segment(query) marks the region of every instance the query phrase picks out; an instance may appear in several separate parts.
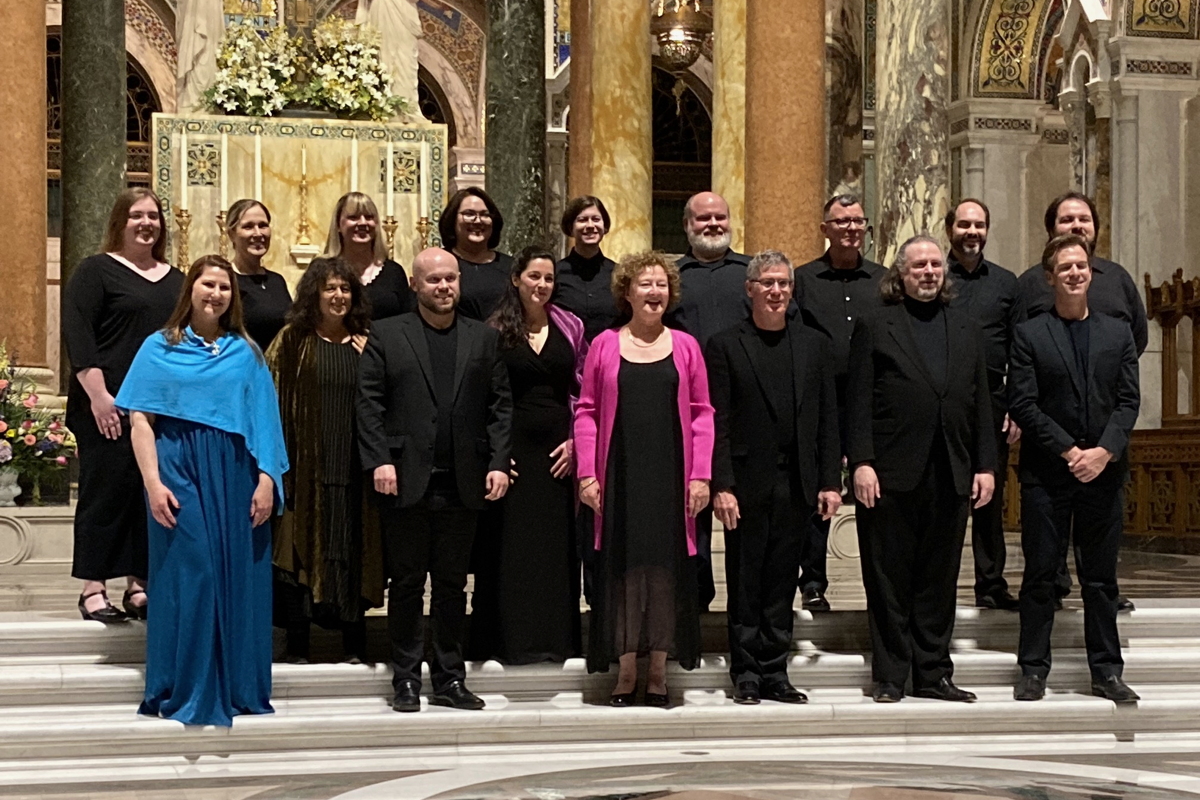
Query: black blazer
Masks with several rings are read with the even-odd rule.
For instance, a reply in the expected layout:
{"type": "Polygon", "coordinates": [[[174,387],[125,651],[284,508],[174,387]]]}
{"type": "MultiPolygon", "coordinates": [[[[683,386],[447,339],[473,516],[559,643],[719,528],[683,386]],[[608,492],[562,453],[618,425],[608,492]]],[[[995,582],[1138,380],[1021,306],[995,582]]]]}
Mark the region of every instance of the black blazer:
{"type": "Polygon", "coordinates": [[[1140,409],[1138,358],[1134,337],[1127,322],[1101,313],[1090,314],[1087,374],[1080,376],[1069,333],[1054,312],[1035,317],[1015,328],[1008,383],[1010,417],[1021,427],[1020,481],[1037,484],[1060,485],[1075,481],[1062,454],[1075,445],[1105,447],[1114,457],[1099,478],[1123,481],[1128,468],[1126,447],[1140,409]],[[1089,424],[1085,426],[1082,401],[1086,392],[1089,424]]]}
{"type": "MultiPolygon", "coordinates": [[[[422,321],[416,311],[374,322],[360,361],[357,408],[360,452],[364,471],[391,463],[397,467],[399,507],[409,507],[419,502],[426,493],[433,463],[437,423],[437,406],[430,355],[422,321]]],[[[507,369],[497,352],[498,332],[485,324],[459,315],[453,408],[455,473],[461,501],[468,509],[484,510],[485,482],[487,471],[509,471],[512,404],[507,369]]]]}
{"type": "MultiPolygon", "coordinates": [[[[708,370],[710,395],[715,411],[715,435],[712,482],[714,491],[733,490],[743,503],[769,497],[777,465],[778,446],[774,440],[770,402],[760,381],[762,367],[758,361],[758,335],[749,319],[714,336],[707,346],[705,358],[708,370]]],[[[824,488],[841,488],[841,454],[831,344],[827,334],[801,324],[797,315],[787,324],[793,359],[794,409],[784,410],[795,416],[796,448],[791,457],[798,468],[800,493],[806,506],[815,506],[817,493],[824,488]]]]}
{"type": "Polygon", "coordinates": [[[945,386],[939,386],[930,372],[916,342],[908,312],[902,304],[882,306],[874,315],[858,319],[852,338],[847,393],[848,459],[852,469],[863,463],[871,463],[877,474],[882,492],[901,492],[914,490],[925,471],[937,434],[942,434],[951,464],[956,492],[961,496],[970,496],[974,474],[995,469],[997,458],[985,351],[981,329],[967,316],[954,308],[946,308],[948,356],[945,386]]]}

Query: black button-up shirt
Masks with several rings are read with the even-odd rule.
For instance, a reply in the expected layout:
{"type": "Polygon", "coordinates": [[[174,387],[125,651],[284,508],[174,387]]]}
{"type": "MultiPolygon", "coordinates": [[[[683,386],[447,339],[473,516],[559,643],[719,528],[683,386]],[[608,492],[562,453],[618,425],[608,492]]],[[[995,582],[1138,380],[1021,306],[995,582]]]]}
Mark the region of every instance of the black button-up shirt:
{"type": "Polygon", "coordinates": [[[1017,277],[1012,272],[985,259],[981,261],[974,271],[969,271],[951,255],[948,262],[953,283],[954,296],[949,306],[961,309],[977,322],[984,334],[989,383],[995,410],[1002,413],[993,422],[1000,426],[1007,407],[1005,383],[1010,349],[1015,326],[1027,319],[1017,277]]]}
{"type": "Polygon", "coordinates": [[[795,300],[832,339],[832,354],[835,361],[835,377],[839,409],[845,411],[845,388],[850,356],[850,342],[856,319],[871,313],[883,305],[878,283],[886,273],[886,267],[859,256],[858,266],[853,269],[837,269],[833,267],[828,250],[819,258],[795,269],[795,300]]]}
{"type": "MultiPolygon", "coordinates": [[[[1148,322],[1144,304],[1131,276],[1122,266],[1114,262],[1093,256],[1091,260],[1092,272],[1092,281],[1088,291],[1088,310],[1115,317],[1124,321],[1130,326],[1139,358],[1148,345],[1148,322]]],[[[1036,264],[1023,273],[1018,279],[1027,316],[1031,318],[1050,311],[1054,305],[1054,289],[1047,283],[1043,266],[1036,264]]]]}
{"type": "Polygon", "coordinates": [[[681,301],[666,320],[673,327],[681,329],[697,338],[703,349],[711,336],[743,321],[749,313],[750,305],[745,289],[746,271],[750,258],[746,255],[730,250],[720,260],[713,262],[699,262],[690,249],[678,263],[681,275],[681,301]]]}
{"type": "Polygon", "coordinates": [[[586,340],[590,342],[600,333],[619,324],[621,320],[611,289],[611,280],[615,262],[600,253],[592,258],[585,258],[573,249],[568,255],[557,264],[554,290],[552,300],[558,306],[573,313],[584,322],[586,340]]]}

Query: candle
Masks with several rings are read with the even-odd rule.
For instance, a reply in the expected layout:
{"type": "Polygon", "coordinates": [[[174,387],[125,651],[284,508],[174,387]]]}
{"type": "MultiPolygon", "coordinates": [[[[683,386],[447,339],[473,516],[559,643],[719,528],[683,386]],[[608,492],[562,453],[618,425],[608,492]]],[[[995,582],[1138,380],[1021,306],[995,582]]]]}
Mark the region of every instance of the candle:
{"type": "Polygon", "coordinates": [[[356,136],[352,141],[350,172],[350,192],[358,192],[358,142],[356,136]]]}
{"type": "Polygon", "coordinates": [[[228,138],[227,134],[223,132],[220,137],[220,210],[225,211],[229,209],[228,186],[228,138]]]}
{"type": "Polygon", "coordinates": [[[301,171],[302,177],[307,177],[307,153],[306,144],[302,144],[302,148],[301,152],[302,158],[301,171]]]}
{"type": "Polygon", "coordinates": [[[420,197],[419,216],[430,217],[429,197],[430,189],[430,166],[431,150],[428,141],[423,140],[421,144],[420,157],[420,197]]]}
{"type": "Polygon", "coordinates": [[[261,201],[263,193],[262,164],[262,154],[261,135],[256,131],[254,143],[254,174],[255,178],[254,191],[254,199],[261,201]]]}
{"type": "Polygon", "coordinates": [[[181,133],[180,144],[181,153],[180,166],[180,210],[187,210],[188,204],[188,139],[186,131],[181,133]]]}
{"type": "Polygon", "coordinates": [[[394,216],[394,144],[389,141],[387,146],[386,155],[386,211],[389,218],[394,216]]]}

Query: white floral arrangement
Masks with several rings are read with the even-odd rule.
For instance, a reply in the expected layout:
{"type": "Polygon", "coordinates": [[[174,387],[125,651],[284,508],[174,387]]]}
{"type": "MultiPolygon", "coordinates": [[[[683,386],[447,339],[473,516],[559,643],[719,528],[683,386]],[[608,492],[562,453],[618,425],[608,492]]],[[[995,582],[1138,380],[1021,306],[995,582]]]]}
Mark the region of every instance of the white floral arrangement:
{"type": "Polygon", "coordinates": [[[381,122],[397,115],[411,113],[407,99],[390,94],[391,76],[380,56],[381,34],[370,25],[358,25],[337,16],[331,16],[318,24],[314,30],[306,69],[308,81],[297,94],[298,99],[318,109],[329,111],[340,117],[368,117],[381,122]]]}
{"type": "Polygon", "coordinates": [[[248,22],[229,24],[221,42],[216,60],[218,69],[214,83],[205,91],[205,97],[211,108],[225,113],[252,116],[269,116],[287,107],[294,91],[293,82],[300,57],[297,44],[281,26],[264,33],[248,22]]]}

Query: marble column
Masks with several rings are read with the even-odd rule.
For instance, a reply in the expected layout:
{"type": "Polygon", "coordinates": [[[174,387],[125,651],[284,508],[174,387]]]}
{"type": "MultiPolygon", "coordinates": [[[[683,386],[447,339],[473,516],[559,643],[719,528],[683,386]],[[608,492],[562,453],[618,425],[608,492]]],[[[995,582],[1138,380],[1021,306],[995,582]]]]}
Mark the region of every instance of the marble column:
{"type": "Polygon", "coordinates": [[[746,0],[714,0],[713,86],[712,189],[724,197],[730,205],[734,249],[740,251],[744,248],[745,227],[746,47],[746,0]]]}
{"type": "Polygon", "coordinates": [[[746,58],[746,249],[751,252],[769,248],[783,250],[797,265],[820,255],[824,246],[818,226],[826,193],[826,143],[824,66],[825,50],[825,24],[824,3],[783,0],[754,0],[747,4],[746,53],[764,55],[746,58]]]}
{"type": "Polygon", "coordinates": [[[592,106],[604,112],[592,116],[592,191],[605,203],[613,222],[613,230],[605,240],[605,252],[613,258],[650,249],[652,242],[652,185],[653,163],[651,76],[651,58],[649,32],[650,6],[646,0],[593,0],[591,10],[592,52],[604,54],[603,68],[592,72],[592,106]]]}
{"type": "Polygon", "coordinates": [[[1090,137],[1089,150],[1090,162],[1088,171],[1091,179],[1088,191],[1096,203],[1099,226],[1095,250],[1096,254],[1104,258],[1111,258],[1112,202],[1111,176],[1112,172],[1111,144],[1112,106],[1110,93],[1106,82],[1097,81],[1087,87],[1089,105],[1088,124],[1090,137]]]}
{"type": "Polygon", "coordinates": [[[950,17],[948,0],[878,0],[877,23],[876,155],[878,162],[878,211],[876,215],[877,252],[889,265],[900,243],[916,234],[941,235],[943,218],[949,206],[950,172],[948,103],[950,94],[950,17]]]}
{"type": "Polygon", "coordinates": [[[863,184],[863,78],[864,0],[827,0],[827,53],[828,143],[828,195],[849,193],[861,196],[863,184]]]}
{"type": "Polygon", "coordinates": [[[545,0],[494,0],[487,3],[488,15],[486,143],[486,188],[506,218],[500,248],[511,253],[545,239],[546,104],[545,93],[545,0]]]}
{"type": "Polygon", "coordinates": [[[14,200],[0,217],[0,238],[5,244],[5,255],[0,261],[0,286],[4,286],[5,302],[0,317],[0,339],[21,366],[46,367],[46,218],[47,196],[46,161],[46,73],[45,69],[46,25],[44,3],[18,2],[8,7],[4,25],[0,26],[0,96],[0,118],[7,121],[4,145],[0,149],[0,196],[14,200]]]}
{"type": "Polygon", "coordinates": [[[592,193],[592,91],[591,0],[570,0],[570,109],[568,118],[569,194],[573,198],[592,193]]]}
{"type": "MultiPolygon", "coordinates": [[[[75,265],[98,250],[115,196],[125,185],[126,131],[126,67],[124,0],[64,0],[62,15],[63,54],[62,59],[62,193],[63,197],[62,282],[65,286],[75,265]]],[[[65,393],[66,368],[60,372],[60,384],[65,393]]]]}

